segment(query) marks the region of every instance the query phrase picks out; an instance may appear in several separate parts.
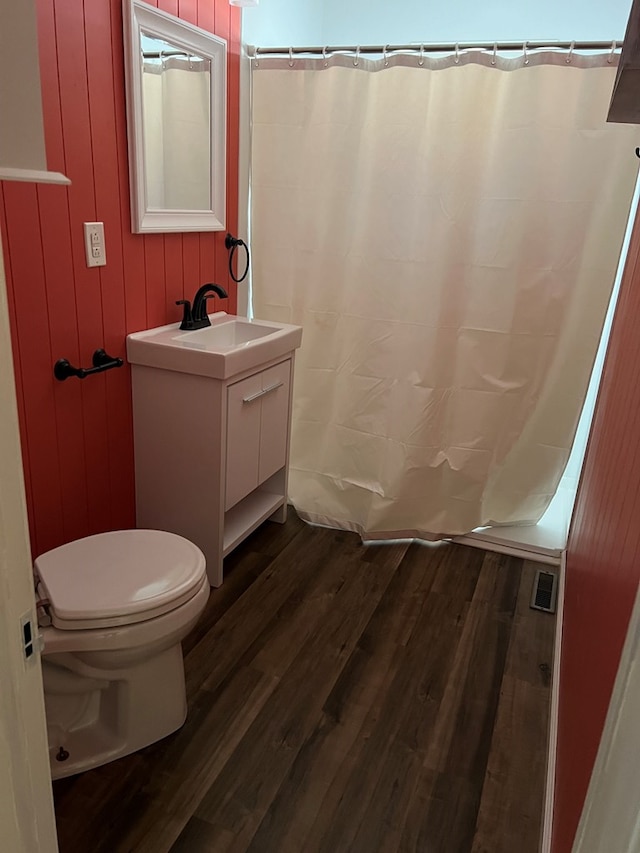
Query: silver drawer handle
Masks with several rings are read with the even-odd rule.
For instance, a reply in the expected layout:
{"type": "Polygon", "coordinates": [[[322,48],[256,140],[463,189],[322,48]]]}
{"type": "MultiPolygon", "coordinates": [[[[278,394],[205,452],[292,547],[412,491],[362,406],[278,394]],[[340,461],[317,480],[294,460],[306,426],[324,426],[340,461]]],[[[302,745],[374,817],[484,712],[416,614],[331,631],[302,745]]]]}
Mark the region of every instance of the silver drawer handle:
{"type": "Polygon", "coordinates": [[[271,385],[266,388],[251,395],[243,398],[243,403],[249,403],[271,392],[284,385],[284,381],[280,381],[271,385]]]}

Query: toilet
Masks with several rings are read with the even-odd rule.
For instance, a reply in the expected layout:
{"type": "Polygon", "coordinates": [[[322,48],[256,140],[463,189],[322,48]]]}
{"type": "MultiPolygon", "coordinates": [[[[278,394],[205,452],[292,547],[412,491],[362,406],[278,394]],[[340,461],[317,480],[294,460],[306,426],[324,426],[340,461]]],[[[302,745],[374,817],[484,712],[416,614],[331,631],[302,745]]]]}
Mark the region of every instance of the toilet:
{"type": "Polygon", "coordinates": [[[145,747],[178,729],[185,722],[187,710],[181,641],[195,625],[205,606],[210,592],[203,553],[193,543],[177,535],[158,530],[123,530],[95,535],[65,544],[38,557],[34,565],[42,641],[42,666],[52,779],[56,779],[93,768],[145,747]]]}

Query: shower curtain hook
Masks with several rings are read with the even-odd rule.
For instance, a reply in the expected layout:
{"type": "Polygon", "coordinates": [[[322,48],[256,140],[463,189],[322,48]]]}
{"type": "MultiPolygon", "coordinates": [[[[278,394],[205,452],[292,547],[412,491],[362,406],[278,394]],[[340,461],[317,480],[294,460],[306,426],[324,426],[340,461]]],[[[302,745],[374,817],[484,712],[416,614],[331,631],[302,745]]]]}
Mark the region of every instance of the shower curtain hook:
{"type": "Polygon", "coordinates": [[[383,48],[383,56],[384,66],[387,67],[389,66],[389,62],[387,56],[387,49],[390,45],[385,45],[383,48]]]}
{"type": "Polygon", "coordinates": [[[360,47],[361,46],[357,45],[355,54],[355,58],[353,62],[354,67],[356,67],[359,65],[359,61],[360,47]]]}
{"type": "Polygon", "coordinates": [[[289,49],[289,67],[293,67],[294,66],[293,53],[293,49],[291,46],[289,49]]]}
{"type": "Polygon", "coordinates": [[[422,43],[420,47],[420,57],[418,63],[421,68],[424,64],[424,44],[422,43]]]}
{"type": "Polygon", "coordinates": [[[493,55],[491,62],[491,65],[495,66],[497,61],[497,42],[494,42],[493,55]]]}
{"type": "Polygon", "coordinates": [[[459,53],[459,43],[455,43],[455,58],[454,60],[455,64],[459,64],[460,60],[459,53]]]}
{"type": "Polygon", "coordinates": [[[616,40],[613,40],[611,50],[609,57],[607,61],[610,65],[613,61],[613,57],[617,48],[617,44],[616,40]]]}
{"type": "Polygon", "coordinates": [[[327,46],[325,46],[322,51],[324,67],[328,67],[327,50],[327,46]]]}
{"type": "Polygon", "coordinates": [[[572,60],[572,57],[575,46],[575,41],[572,41],[570,45],[569,52],[567,57],[565,61],[568,64],[570,64],[572,60]]]}
{"type": "Polygon", "coordinates": [[[528,65],[529,61],[527,49],[528,41],[525,41],[523,45],[524,63],[524,65],[528,65]]]}

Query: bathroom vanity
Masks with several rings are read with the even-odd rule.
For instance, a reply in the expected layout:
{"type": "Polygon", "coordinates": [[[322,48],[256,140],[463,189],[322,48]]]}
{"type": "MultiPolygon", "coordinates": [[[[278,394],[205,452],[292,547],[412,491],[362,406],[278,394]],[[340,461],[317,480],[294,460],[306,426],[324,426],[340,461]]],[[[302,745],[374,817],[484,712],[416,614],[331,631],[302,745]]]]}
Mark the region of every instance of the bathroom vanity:
{"type": "Polygon", "coordinates": [[[301,327],[237,318],[220,312],[210,315],[211,327],[194,331],[180,331],[177,323],[127,336],[127,355],[132,368],[137,527],[173,531],[196,543],[206,555],[208,577],[212,586],[219,586],[223,579],[223,558],[266,519],[285,521],[294,357],[302,335],[301,327]]]}

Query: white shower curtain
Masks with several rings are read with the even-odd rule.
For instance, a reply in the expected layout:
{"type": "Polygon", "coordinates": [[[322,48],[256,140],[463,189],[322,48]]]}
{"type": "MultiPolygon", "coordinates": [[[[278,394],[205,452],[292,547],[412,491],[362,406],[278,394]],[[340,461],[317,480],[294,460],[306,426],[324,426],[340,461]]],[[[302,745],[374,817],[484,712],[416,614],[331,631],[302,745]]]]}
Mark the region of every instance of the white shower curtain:
{"type": "Polygon", "coordinates": [[[475,54],[431,60],[416,54],[373,61],[344,55],[330,60],[259,59],[252,73],[252,198],[253,297],[255,316],[303,325],[303,341],[296,364],[289,498],[305,519],[359,531],[366,539],[411,536],[430,538],[465,533],[479,526],[537,522],[551,499],[568,457],[615,273],[637,170],[637,129],[605,122],[617,59],[549,52],[511,59],[475,54]]]}
{"type": "Polygon", "coordinates": [[[211,61],[194,58],[166,57],[159,61],[144,61],[143,66],[143,97],[145,165],[147,204],[150,209],[209,210],[212,204],[210,195],[212,154],[210,146],[211,61]]]}

